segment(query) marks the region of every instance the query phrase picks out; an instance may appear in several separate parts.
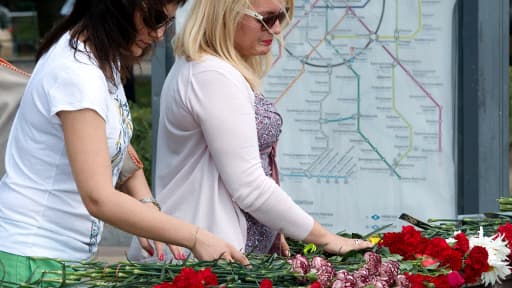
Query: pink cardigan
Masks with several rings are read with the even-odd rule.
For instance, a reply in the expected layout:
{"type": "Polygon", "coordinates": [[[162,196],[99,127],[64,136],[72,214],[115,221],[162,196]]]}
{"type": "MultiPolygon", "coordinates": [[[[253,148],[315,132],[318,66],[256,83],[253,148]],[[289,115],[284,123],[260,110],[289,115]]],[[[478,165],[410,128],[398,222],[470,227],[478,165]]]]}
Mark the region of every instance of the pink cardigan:
{"type": "Polygon", "coordinates": [[[244,249],[246,240],[246,221],[240,209],[248,212],[262,223],[295,239],[303,240],[313,228],[313,218],[303,210],[270,178],[265,175],[261,163],[258,146],[254,109],[254,94],[247,82],[234,67],[217,57],[206,56],[200,61],[187,61],[179,57],[166,80],[162,91],[157,150],[155,189],[157,199],[165,212],[197,225],[221,237],[239,249],[244,249]]]}

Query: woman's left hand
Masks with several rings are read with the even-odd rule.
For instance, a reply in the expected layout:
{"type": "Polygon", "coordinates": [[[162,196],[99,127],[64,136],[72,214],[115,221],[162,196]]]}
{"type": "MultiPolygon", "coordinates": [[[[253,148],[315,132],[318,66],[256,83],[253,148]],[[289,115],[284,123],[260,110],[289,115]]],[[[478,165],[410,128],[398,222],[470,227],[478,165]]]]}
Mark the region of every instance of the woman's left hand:
{"type": "MultiPolygon", "coordinates": [[[[155,249],[157,257],[160,261],[165,261],[165,254],[164,252],[166,244],[162,242],[156,241],[152,241],[154,245],[151,245],[151,241],[149,239],[142,237],[138,237],[138,240],[142,248],[151,256],[155,255],[155,249]]],[[[171,252],[176,260],[185,260],[186,256],[181,247],[174,245],[168,245],[171,252]]]]}
{"type": "Polygon", "coordinates": [[[280,235],[280,247],[279,245],[280,250],[279,251],[281,256],[289,257],[290,255],[290,249],[288,244],[283,233],[279,233],[280,235]]]}
{"type": "MultiPolygon", "coordinates": [[[[156,249],[156,254],[157,258],[161,261],[165,261],[165,248],[166,244],[162,242],[157,241],[153,241],[153,245],[151,245],[150,240],[146,238],[142,237],[138,237],[138,240],[142,248],[152,257],[155,253],[155,247],[156,249]]],[[[171,252],[176,260],[185,260],[186,256],[181,247],[179,246],[169,244],[168,246],[171,252]]],[[[159,210],[154,204],[150,203],[144,204],[153,209],[159,210]]]]}

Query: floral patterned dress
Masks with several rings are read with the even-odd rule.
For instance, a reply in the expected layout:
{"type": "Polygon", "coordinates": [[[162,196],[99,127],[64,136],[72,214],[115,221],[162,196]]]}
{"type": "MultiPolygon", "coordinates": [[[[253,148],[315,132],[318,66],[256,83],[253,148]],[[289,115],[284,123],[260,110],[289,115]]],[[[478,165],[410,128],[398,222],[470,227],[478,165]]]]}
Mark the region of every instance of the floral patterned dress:
{"type": "MultiPolygon", "coordinates": [[[[276,180],[277,168],[274,161],[275,145],[281,132],[282,122],[281,116],[277,113],[274,105],[262,95],[257,93],[255,96],[255,113],[258,138],[260,155],[262,166],[266,175],[276,180]],[[274,172],[274,177],[272,177],[272,172],[274,172]]],[[[264,254],[269,253],[278,232],[260,223],[248,213],[244,212],[247,222],[247,240],[245,248],[246,253],[264,254]]]]}

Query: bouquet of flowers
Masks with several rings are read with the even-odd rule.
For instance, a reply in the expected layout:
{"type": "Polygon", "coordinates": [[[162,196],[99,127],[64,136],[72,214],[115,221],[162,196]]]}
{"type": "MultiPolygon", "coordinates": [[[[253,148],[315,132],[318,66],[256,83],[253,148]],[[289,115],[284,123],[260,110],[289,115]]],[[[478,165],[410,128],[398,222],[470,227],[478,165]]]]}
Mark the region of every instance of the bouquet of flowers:
{"type": "Polygon", "coordinates": [[[472,284],[480,281],[487,285],[494,284],[502,280],[511,273],[508,258],[510,254],[509,242],[505,239],[509,236],[512,225],[508,223],[498,228],[498,233],[490,237],[485,236],[482,228],[478,234],[468,238],[463,232],[457,231],[452,238],[445,239],[440,237],[428,238],[422,236],[421,232],[416,230],[411,226],[404,226],[401,232],[391,233],[385,233],[379,246],[388,248],[390,253],[402,256],[403,260],[402,270],[413,287],[432,287],[427,285],[432,284],[436,287],[452,287],[457,288],[467,284],[472,284]]]}
{"type": "MultiPolygon", "coordinates": [[[[288,258],[272,255],[248,255],[252,267],[245,267],[237,263],[223,261],[219,259],[214,261],[199,261],[192,259],[174,263],[144,263],[122,262],[110,265],[98,262],[65,262],[67,268],[62,271],[50,271],[57,279],[44,279],[62,287],[155,287],[159,288],[190,287],[255,287],[259,288],[282,287],[385,288],[389,287],[416,288],[458,288],[469,284],[478,283],[489,285],[499,283],[511,274],[512,225],[508,217],[454,220],[429,220],[429,223],[441,222],[437,225],[422,223],[420,230],[412,226],[403,226],[400,232],[380,233],[386,226],[365,236],[354,234],[343,234],[347,237],[371,239],[377,245],[366,251],[354,251],[344,255],[332,255],[325,252],[311,244],[289,240],[293,256],[288,258]]],[[[50,283],[27,283],[22,287],[41,287],[50,283]]]]}

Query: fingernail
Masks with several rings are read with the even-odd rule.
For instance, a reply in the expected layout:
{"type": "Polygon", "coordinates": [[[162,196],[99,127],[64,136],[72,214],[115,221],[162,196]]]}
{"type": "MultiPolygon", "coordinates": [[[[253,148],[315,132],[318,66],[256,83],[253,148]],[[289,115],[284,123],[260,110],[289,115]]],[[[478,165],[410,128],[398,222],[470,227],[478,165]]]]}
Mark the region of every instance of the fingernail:
{"type": "Polygon", "coordinates": [[[152,250],[148,251],[147,251],[150,256],[152,257],[154,255],[154,251],[152,250]]]}
{"type": "Polygon", "coordinates": [[[164,259],[164,254],[160,254],[159,256],[159,260],[162,261],[164,261],[165,257],[164,259]]]}
{"type": "Polygon", "coordinates": [[[180,259],[178,260],[185,260],[186,259],[186,255],[182,252],[180,254],[180,259]]]}

